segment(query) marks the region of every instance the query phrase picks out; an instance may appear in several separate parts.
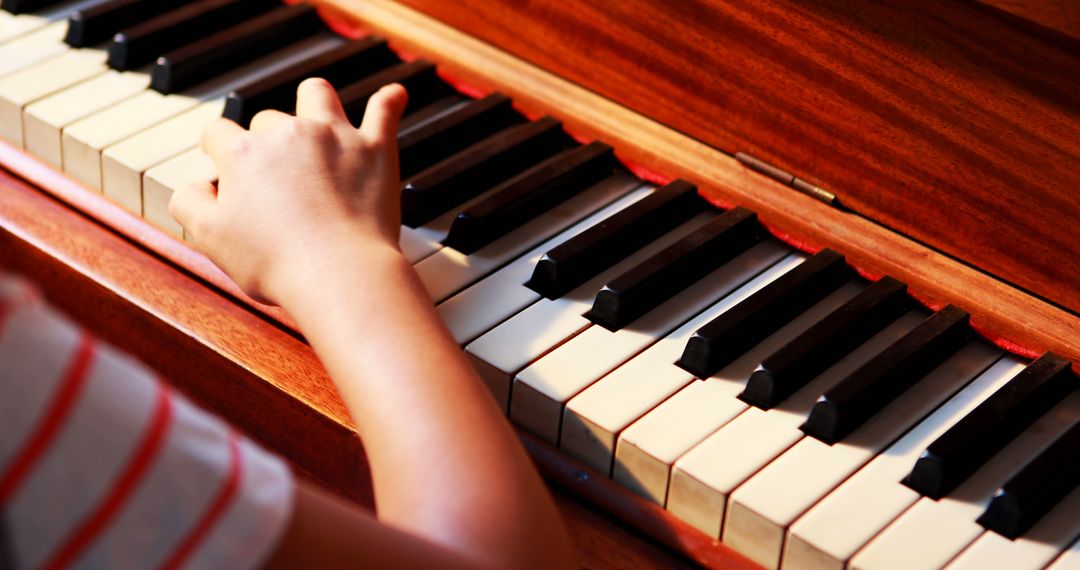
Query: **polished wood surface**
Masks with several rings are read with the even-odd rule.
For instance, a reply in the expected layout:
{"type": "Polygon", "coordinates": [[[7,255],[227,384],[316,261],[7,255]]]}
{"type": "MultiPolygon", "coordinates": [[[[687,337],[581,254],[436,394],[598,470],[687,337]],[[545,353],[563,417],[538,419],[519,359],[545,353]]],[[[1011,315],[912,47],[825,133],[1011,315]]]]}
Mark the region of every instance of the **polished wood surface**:
{"type": "Polygon", "coordinates": [[[389,36],[392,48],[439,63],[441,73],[479,93],[498,90],[511,96],[522,111],[533,116],[549,114],[562,120],[572,134],[583,140],[601,140],[614,146],[617,157],[636,167],[639,174],[656,179],[684,178],[697,184],[708,198],[723,207],[741,205],[755,211],[773,233],[807,251],[830,247],[844,254],[864,275],[873,278],[888,274],[909,284],[914,295],[934,309],[953,302],[971,313],[974,327],[995,342],[1019,354],[1034,356],[1051,349],[1071,360],[1080,372],[1080,317],[1043,302],[976,269],[915,242],[861,216],[835,209],[745,168],[731,156],[538,67],[526,63],[486,43],[390,0],[321,0],[332,16],[389,36]]]}
{"type": "MultiPolygon", "coordinates": [[[[242,431],[286,457],[297,472],[370,509],[374,504],[364,452],[340,399],[310,348],[287,332],[120,235],[0,170],[0,270],[21,274],[38,284],[51,302],[101,338],[124,349],[152,367],[188,397],[228,419],[242,431]]],[[[689,568],[697,563],[736,568],[752,568],[748,562],[653,506],[564,458],[546,444],[522,434],[527,447],[548,481],[586,569],[689,568]],[[644,529],[691,554],[692,560],[675,553],[637,531],[644,529]],[[620,524],[610,512],[614,507],[629,513],[629,525],[620,524]]]]}
{"type": "MultiPolygon", "coordinates": [[[[727,153],[745,152],[772,163],[838,194],[844,203],[867,216],[1003,279],[1080,313],[1080,243],[1075,233],[1080,207],[1080,42],[977,2],[926,0],[872,2],[771,0],[749,3],[708,0],[661,2],[645,0],[494,2],[487,0],[403,0],[427,14],[727,153]]],[[[339,3],[363,12],[361,1],[339,3]]]]}
{"type": "Polygon", "coordinates": [[[980,2],[1042,27],[1048,28],[1075,38],[1080,38],[1080,3],[1070,0],[970,0],[980,2]]]}

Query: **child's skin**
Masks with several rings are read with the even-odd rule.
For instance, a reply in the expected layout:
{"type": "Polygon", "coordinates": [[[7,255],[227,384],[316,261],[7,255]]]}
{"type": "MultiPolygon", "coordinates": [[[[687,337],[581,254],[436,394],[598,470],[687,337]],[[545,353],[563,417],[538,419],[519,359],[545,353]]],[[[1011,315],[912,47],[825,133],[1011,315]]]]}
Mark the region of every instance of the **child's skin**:
{"type": "Polygon", "coordinates": [[[296,117],[270,110],[257,114],[249,131],[221,118],[206,128],[202,146],[218,166],[219,182],[186,188],[174,195],[170,210],[200,248],[254,298],[281,306],[293,317],[327,368],[352,415],[371,466],[379,520],[305,485],[298,491],[294,518],[269,566],[353,566],[535,568],[574,567],[571,543],[548,493],[506,421],[438,317],[418,277],[397,247],[400,222],[396,131],[408,95],[398,84],[385,87],[372,97],[359,130],[350,125],[330,84],[311,78],[298,88],[296,117]]]}

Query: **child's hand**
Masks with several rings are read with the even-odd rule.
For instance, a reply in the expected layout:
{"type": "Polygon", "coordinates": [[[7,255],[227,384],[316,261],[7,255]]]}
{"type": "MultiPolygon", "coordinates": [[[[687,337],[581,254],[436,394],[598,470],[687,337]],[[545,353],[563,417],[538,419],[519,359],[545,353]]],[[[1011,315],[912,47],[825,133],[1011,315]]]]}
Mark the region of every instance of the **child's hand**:
{"type": "Polygon", "coordinates": [[[173,196],[169,209],[196,244],[253,299],[281,304],[283,295],[303,276],[322,275],[339,263],[362,264],[366,251],[377,255],[396,250],[400,227],[400,187],[396,141],[398,122],[408,97],[400,85],[386,86],[370,99],[361,127],[357,130],[348,121],[332,86],[322,79],[308,79],[298,87],[296,117],[276,111],[262,111],[253,118],[249,131],[226,119],[218,119],[207,127],[201,145],[217,165],[219,176],[217,188],[207,182],[184,188],[173,196]]]}

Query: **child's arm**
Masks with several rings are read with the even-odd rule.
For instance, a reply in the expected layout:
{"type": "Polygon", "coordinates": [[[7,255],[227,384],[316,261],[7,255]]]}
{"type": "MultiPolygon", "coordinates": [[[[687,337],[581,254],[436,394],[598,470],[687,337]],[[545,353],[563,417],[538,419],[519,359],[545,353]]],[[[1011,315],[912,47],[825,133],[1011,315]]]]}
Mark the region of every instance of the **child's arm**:
{"type": "MultiPolygon", "coordinates": [[[[438,545],[434,548],[393,530],[363,523],[364,517],[355,517],[357,532],[331,533],[349,540],[336,546],[372,562],[428,560],[434,566],[453,561],[476,566],[554,567],[573,564],[570,543],[555,508],[510,427],[437,316],[424,287],[397,247],[400,220],[396,130],[407,96],[400,86],[387,86],[371,98],[361,128],[351,127],[331,86],[320,80],[307,80],[298,90],[297,117],[266,111],[256,116],[249,131],[222,119],[208,127],[203,146],[219,168],[219,184],[188,188],[175,195],[170,208],[198,245],[248,293],[258,299],[281,305],[295,320],[325,364],[351,412],[370,460],[380,521],[438,545]],[[401,549],[412,539],[416,550],[401,549]]],[[[278,557],[308,556],[305,536],[318,535],[346,515],[305,494],[278,557]]]]}

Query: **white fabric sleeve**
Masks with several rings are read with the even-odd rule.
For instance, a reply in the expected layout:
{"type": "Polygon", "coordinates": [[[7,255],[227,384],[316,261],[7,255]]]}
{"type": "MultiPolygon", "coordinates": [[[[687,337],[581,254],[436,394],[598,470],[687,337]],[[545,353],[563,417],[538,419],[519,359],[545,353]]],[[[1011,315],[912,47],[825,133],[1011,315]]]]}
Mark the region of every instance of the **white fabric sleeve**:
{"type": "Polygon", "coordinates": [[[79,568],[256,568],[272,553],[290,518],[296,483],[285,463],[175,392],[141,364],[93,338],[46,305],[26,283],[0,275],[0,563],[15,568],[35,568],[56,563],[79,568]]]}

